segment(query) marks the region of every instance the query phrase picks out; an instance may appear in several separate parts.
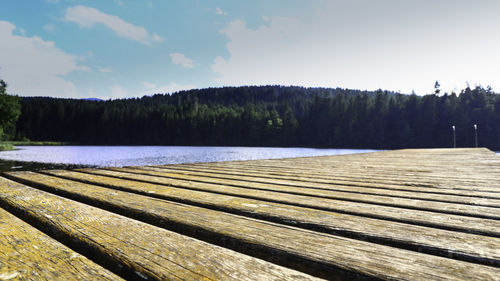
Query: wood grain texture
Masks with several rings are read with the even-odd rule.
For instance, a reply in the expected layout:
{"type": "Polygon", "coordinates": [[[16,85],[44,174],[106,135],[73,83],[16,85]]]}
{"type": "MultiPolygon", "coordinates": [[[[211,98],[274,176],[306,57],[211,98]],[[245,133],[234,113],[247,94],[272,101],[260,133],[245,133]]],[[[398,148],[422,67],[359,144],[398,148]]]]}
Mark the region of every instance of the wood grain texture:
{"type": "Polygon", "coordinates": [[[110,176],[123,179],[136,180],[168,186],[216,193],[259,200],[330,211],[351,214],[361,216],[395,221],[432,227],[500,237],[500,224],[498,220],[480,218],[419,210],[386,206],[359,202],[355,202],[326,198],[320,198],[301,195],[289,194],[263,190],[258,190],[218,184],[212,184],[160,177],[133,174],[115,171],[98,169],[83,169],[84,172],[99,175],[110,176]]]}
{"type": "MultiPolygon", "coordinates": [[[[155,199],[140,195],[71,181],[54,177],[28,172],[9,173],[14,176],[42,184],[53,189],[63,189],[91,202],[111,206],[124,213],[135,213],[153,217],[155,221],[165,222],[166,227],[170,224],[183,225],[178,229],[194,228],[211,233],[213,237],[220,237],[226,240],[234,240],[238,243],[244,243],[248,247],[256,245],[263,249],[273,249],[269,252],[282,253],[288,260],[297,257],[309,267],[318,264],[318,269],[338,268],[374,278],[394,280],[468,280],[473,277],[477,280],[489,280],[500,275],[500,269],[453,260],[356,240],[342,237],[318,233],[298,228],[275,224],[213,210],[155,199]],[[392,262],[383,264],[383,260],[392,262]]],[[[291,266],[300,266],[292,263],[291,266]]]]}
{"type": "MultiPolygon", "coordinates": [[[[418,226],[413,225],[319,210],[231,196],[174,188],[128,180],[124,180],[108,177],[61,170],[45,171],[48,174],[89,183],[113,187],[119,189],[126,190],[149,196],[193,204],[244,215],[311,229],[328,233],[338,233],[348,236],[378,242],[376,243],[395,245],[402,247],[448,257],[452,257],[491,265],[500,266],[500,238],[489,237],[418,226]]],[[[46,177],[36,177],[32,174],[26,175],[20,174],[20,177],[41,183],[45,182],[46,177]]]]}
{"type": "MultiPolygon", "coordinates": [[[[395,189],[390,191],[386,188],[379,188],[375,187],[369,188],[352,185],[347,185],[320,183],[305,181],[301,181],[294,179],[264,178],[255,176],[241,175],[219,175],[201,170],[181,170],[169,169],[168,166],[160,166],[154,167],[147,166],[143,167],[111,168],[109,169],[126,169],[126,171],[133,173],[162,176],[166,177],[190,179],[196,181],[212,183],[219,183],[223,182],[232,185],[259,189],[280,190],[281,186],[290,187],[308,188],[315,196],[321,196],[321,193],[315,194],[315,190],[336,191],[351,193],[356,193],[370,195],[377,195],[393,197],[442,202],[495,207],[500,207],[500,193],[498,199],[472,196],[464,196],[464,194],[445,194],[425,192],[414,190],[410,191],[406,190],[399,190],[395,189]]],[[[334,193],[326,193],[325,196],[335,196],[334,193]]]]}
{"type": "Polygon", "coordinates": [[[2,204],[20,212],[55,232],[60,236],[92,249],[96,253],[100,253],[108,257],[110,261],[124,267],[131,268],[138,276],[155,280],[308,280],[313,278],[298,272],[278,266],[216,246],[212,245],[163,229],[80,203],[44,192],[0,177],[0,200],[2,204]]]}
{"type": "Polygon", "coordinates": [[[494,199],[460,196],[407,192],[394,190],[389,192],[384,189],[370,189],[342,186],[333,186],[324,184],[304,183],[300,183],[293,181],[273,180],[274,182],[263,183],[247,181],[243,178],[238,177],[234,178],[230,177],[218,178],[207,177],[205,173],[202,176],[189,174],[179,174],[163,171],[161,169],[150,167],[143,167],[141,168],[109,168],[112,170],[120,171],[179,179],[208,183],[221,184],[263,190],[267,190],[279,192],[326,198],[340,199],[405,207],[422,209],[434,211],[443,211],[452,212],[474,216],[489,216],[500,219],[500,199],[494,199]]]}
{"type": "Polygon", "coordinates": [[[122,280],[120,277],[101,267],[85,257],[53,239],[6,211],[0,208],[0,280],[122,280]]]}
{"type": "MultiPolygon", "coordinates": [[[[499,193],[498,172],[499,161],[497,155],[486,149],[479,148],[477,149],[459,149],[451,150],[434,149],[404,150],[335,156],[312,157],[289,159],[280,159],[213,163],[210,168],[238,169],[240,172],[248,170],[265,174],[272,173],[297,175],[317,179],[339,179],[343,181],[349,180],[369,186],[373,184],[390,184],[396,187],[424,187],[444,191],[452,190],[471,191],[481,191],[499,193]]],[[[182,167],[203,166],[207,164],[195,164],[175,165],[175,167],[182,167]]]]}
{"type": "MultiPolygon", "coordinates": [[[[197,164],[190,164],[158,166],[132,167],[131,168],[149,169],[159,168],[165,171],[183,174],[203,175],[216,178],[235,178],[244,179],[245,181],[263,183],[275,183],[280,180],[291,181],[291,184],[298,185],[310,184],[314,186],[321,183],[320,187],[326,184],[335,189],[339,188],[352,188],[364,192],[369,192],[373,189],[382,189],[389,193],[393,191],[413,192],[418,194],[445,195],[482,198],[500,199],[500,192],[495,192],[481,191],[462,189],[456,189],[432,187],[424,184],[420,185],[414,182],[407,184],[399,181],[387,183],[387,180],[395,176],[386,175],[380,178],[380,171],[377,175],[379,179],[361,177],[357,178],[353,178],[353,169],[340,171],[338,168],[331,168],[326,173],[311,175],[314,173],[305,172],[301,170],[294,171],[296,167],[287,167],[274,172],[272,168],[263,168],[260,166],[252,166],[248,165],[239,167],[226,165],[222,167],[220,163],[199,163],[197,164]]],[[[414,177],[416,173],[407,173],[407,177],[414,177]]],[[[401,176],[402,172],[396,175],[401,176]]]]}

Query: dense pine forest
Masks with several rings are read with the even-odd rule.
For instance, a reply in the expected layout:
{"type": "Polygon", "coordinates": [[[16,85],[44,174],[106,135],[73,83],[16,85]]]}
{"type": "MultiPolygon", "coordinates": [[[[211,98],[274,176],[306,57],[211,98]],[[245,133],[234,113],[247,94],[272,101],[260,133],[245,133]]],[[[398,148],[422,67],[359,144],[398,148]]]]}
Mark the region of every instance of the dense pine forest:
{"type": "Polygon", "coordinates": [[[273,86],[250,87],[236,87],[212,88],[179,92],[171,95],[155,95],[141,98],[103,101],[34,97],[21,98],[22,112],[17,122],[14,138],[19,139],[72,142],[82,144],[99,145],[214,145],[237,146],[288,146],[391,149],[413,147],[453,147],[452,125],[456,126],[457,147],[474,146],[474,123],[478,126],[478,144],[496,150],[500,149],[500,95],[482,87],[466,88],[459,93],[441,94],[437,88],[434,94],[422,96],[401,94],[379,90],[374,92],[354,90],[273,86]]]}

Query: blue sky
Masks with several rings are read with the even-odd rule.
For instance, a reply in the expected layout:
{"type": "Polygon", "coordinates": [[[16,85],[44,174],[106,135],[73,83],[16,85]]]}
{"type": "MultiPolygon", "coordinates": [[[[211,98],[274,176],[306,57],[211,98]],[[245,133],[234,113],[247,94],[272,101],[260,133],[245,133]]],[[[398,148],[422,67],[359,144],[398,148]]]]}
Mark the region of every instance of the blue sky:
{"type": "Polygon", "coordinates": [[[472,86],[480,84],[500,91],[500,16],[500,1],[490,0],[260,0],[90,0],[86,1],[66,0],[0,0],[0,77],[9,84],[8,92],[24,96],[49,96],[75,98],[99,97],[104,99],[136,97],[156,93],[169,93],[184,89],[228,86],[277,84],[313,87],[341,87],[372,90],[380,88],[408,93],[414,91],[418,94],[431,93],[436,80],[448,91],[459,91],[468,83],[472,86]]]}

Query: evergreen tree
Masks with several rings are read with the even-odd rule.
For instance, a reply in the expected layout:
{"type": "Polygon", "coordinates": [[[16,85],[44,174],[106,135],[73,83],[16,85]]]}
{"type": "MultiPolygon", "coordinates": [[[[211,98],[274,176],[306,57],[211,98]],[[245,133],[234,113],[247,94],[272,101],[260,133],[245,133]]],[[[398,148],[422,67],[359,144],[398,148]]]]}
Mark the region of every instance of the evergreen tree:
{"type": "Polygon", "coordinates": [[[0,140],[12,139],[15,135],[15,125],[18,118],[21,113],[21,108],[19,98],[15,96],[8,95],[6,91],[7,85],[4,80],[0,80],[0,140]]]}

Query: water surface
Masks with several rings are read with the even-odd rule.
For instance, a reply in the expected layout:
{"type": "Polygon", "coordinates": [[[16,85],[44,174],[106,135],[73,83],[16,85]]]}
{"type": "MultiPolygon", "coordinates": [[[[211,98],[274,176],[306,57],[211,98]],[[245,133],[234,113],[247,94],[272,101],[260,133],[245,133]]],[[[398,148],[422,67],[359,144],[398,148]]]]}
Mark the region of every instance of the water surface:
{"type": "Polygon", "coordinates": [[[347,154],[355,153],[372,152],[377,150],[359,149],[327,149],[305,148],[282,148],[250,147],[205,147],[183,146],[17,146],[17,150],[0,152],[0,159],[16,161],[63,164],[68,165],[85,165],[99,167],[112,166],[117,167],[139,165],[159,165],[185,163],[265,159],[347,154]]]}

